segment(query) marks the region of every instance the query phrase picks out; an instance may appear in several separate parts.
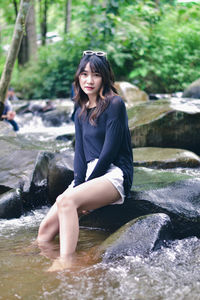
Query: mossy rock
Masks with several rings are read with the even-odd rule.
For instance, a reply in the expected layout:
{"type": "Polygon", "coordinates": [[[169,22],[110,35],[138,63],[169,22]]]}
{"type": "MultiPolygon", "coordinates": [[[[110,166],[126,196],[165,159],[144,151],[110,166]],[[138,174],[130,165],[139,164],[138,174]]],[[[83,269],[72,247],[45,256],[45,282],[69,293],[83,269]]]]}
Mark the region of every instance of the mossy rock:
{"type": "Polygon", "coordinates": [[[102,257],[103,262],[109,262],[113,260],[125,258],[123,257],[127,256],[140,256],[144,257],[148,255],[152,252],[160,248],[165,242],[171,238],[171,224],[170,219],[167,215],[163,214],[151,214],[153,215],[148,215],[137,218],[127,223],[114,233],[109,236],[99,247],[96,252],[96,257],[102,257]]]}
{"type": "Polygon", "coordinates": [[[140,147],[142,148],[137,148],[133,149],[134,162],[134,166],[140,166],[158,168],[174,168],[181,167],[183,168],[188,167],[186,168],[200,167],[200,158],[196,154],[192,152],[187,150],[170,148],[150,147],[140,147]]]}
{"type": "Polygon", "coordinates": [[[157,147],[170,148],[187,149],[199,155],[200,153],[200,107],[192,102],[191,100],[187,102],[181,103],[179,99],[172,99],[168,100],[166,99],[152,102],[150,101],[144,104],[140,104],[129,109],[128,111],[129,125],[131,136],[132,144],[134,148],[143,147],[157,147]]]}

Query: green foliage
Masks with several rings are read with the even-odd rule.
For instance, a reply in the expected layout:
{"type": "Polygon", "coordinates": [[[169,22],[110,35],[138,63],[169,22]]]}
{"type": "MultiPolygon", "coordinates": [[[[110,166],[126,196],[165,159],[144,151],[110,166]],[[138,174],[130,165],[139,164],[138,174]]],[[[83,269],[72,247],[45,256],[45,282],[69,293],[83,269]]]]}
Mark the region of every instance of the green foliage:
{"type": "MultiPolygon", "coordinates": [[[[64,36],[62,41],[39,48],[37,61],[32,62],[23,69],[15,68],[11,84],[27,98],[52,98],[69,96],[75,72],[83,50],[87,49],[106,50],[117,80],[125,80],[133,83],[150,93],[181,91],[193,81],[200,77],[200,37],[199,32],[200,4],[176,4],[176,0],[166,1],[136,0],[108,0],[106,7],[103,0],[95,2],[95,5],[91,5],[92,0],[82,0],[81,2],[73,0],[71,15],[72,20],[70,33],[64,36]]],[[[49,27],[51,31],[58,31],[62,37],[64,25],[64,0],[49,1],[49,27]]],[[[0,74],[5,59],[0,57],[0,74]]],[[[8,15],[7,19],[12,18],[8,15]]]]}
{"type": "Polygon", "coordinates": [[[41,47],[39,52],[37,61],[33,61],[23,69],[16,69],[13,75],[12,84],[16,89],[16,90],[20,91],[25,98],[33,99],[44,98],[49,98],[64,97],[69,96],[72,82],[73,82],[75,72],[81,56],[82,52],[85,48],[84,43],[86,42],[81,38],[78,40],[71,37],[55,44],[52,44],[45,47],[41,47]]]}
{"type": "Polygon", "coordinates": [[[170,8],[169,7],[159,22],[154,26],[153,30],[148,35],[148,39],[143,48],[143,53],[135,64],[134,69],[130,72],[129,77],[131,79],[136,79],[140,86],[150,92],[170,92],[182,90],[193,81],[199,78],[200,70],[200,37],[198,33],[199,21],[200,13],[194,5],[190,8],[181,6],[175,10],[170,8]]]}

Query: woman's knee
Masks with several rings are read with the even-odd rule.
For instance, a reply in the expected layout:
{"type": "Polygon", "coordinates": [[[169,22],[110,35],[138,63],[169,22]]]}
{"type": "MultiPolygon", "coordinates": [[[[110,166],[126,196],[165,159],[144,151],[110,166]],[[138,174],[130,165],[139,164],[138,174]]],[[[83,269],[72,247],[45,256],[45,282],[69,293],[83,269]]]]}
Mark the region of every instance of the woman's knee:
{"type": "Polygon", "coordinates": [[[56,202],[58,210],[58,211],[63,210],[68,210],[73,209],[78,207],[76,207],[76,203],[75,199],[71,193],[68,193],[66,192],[62,194],[57,197],[56,202]]]}

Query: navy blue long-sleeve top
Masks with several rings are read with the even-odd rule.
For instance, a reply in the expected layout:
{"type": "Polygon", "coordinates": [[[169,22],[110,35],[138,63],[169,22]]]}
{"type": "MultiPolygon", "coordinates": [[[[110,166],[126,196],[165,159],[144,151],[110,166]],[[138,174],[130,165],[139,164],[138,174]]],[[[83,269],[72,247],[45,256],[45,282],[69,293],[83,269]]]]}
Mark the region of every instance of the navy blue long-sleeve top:
{"type": "Polygon", "coordinates": [[[124,187],[125,195],[128,196],[132,184],[133,176],[133,160],[130,134],[128,126],[128,119],[125,105],[123,100],[118,96],[113,96],[110,101],[106,109],[101,114],[96,121],[96,125],[93,125],[88,121],[93,108],[87,109],[87,117],[83,114],[80,116],[81,107],[78,108],[75,115],[75,147],[74,170],[74,187],[86,181],[85,180],[87,167],[87,163],[94,159],[98,158],[98,161],[93,171],[87,180],[90,180],[104,175],[112,163],[121,169],[123,173],[124,181],[123,183],[124,187]]]}

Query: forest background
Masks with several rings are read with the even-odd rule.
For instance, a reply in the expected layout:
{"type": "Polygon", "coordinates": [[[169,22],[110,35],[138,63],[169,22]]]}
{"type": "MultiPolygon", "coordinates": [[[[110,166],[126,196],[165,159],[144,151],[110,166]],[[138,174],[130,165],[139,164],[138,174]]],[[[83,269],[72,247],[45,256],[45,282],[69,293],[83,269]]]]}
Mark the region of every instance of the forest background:
{"type": "MultiPolygon", "coordinates": [[[[129,81],[149,93],[170,93],[182,91],[192,82],[200,77],[200,37],[199,33],[200,23],[200,1],[183,1],[173,0],[169,1],[133,0],[32,0],[33,4],[29,13],[27,24],[16,64],[13,71],[11,85],[25,99],[56,98],[69,97],[75,72],[83,51],[89,49],[106,51],[117,81],[129,81]]],[[[8,48],[11,42],[14,26],[19,6],[19,0],[6,1],[0,0],[0,76],[2,74],[8,48]]]]}

